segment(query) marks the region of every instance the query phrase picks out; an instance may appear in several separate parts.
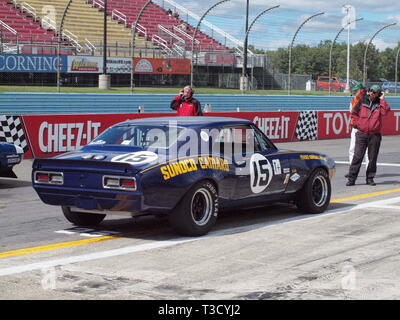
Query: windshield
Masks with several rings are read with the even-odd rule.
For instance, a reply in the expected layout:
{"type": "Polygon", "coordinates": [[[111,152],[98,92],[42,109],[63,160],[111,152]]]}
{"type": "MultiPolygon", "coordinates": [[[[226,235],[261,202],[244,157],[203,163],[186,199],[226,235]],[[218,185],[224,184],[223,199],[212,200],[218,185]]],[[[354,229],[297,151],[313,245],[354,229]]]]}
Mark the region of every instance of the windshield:
{"type": "Polygon", "coordinates": [[[89,145],[98,144],[102,145],[107,144],[129,146],[133,146],[143,148],[168,148],[178,140],[178,136],[183,129],[183,127],[160,126],[150,125],[128,125],[124,126],[117,126],[109,128],[93,140],[89,145]]]}

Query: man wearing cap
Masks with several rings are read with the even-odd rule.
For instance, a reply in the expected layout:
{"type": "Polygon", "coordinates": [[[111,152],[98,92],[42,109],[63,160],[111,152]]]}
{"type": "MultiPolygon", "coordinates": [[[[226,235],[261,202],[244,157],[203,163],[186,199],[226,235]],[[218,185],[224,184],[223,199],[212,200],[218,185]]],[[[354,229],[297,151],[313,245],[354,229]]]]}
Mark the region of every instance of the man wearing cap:
{"type": "MultiPolygon", "coordinates": [[[[355,86],[351,88],[351,92],[354,97],[351,101],[349,106],[350,112],[355,108],[359,108],[361,102],[366,95],[367,91],[366,87],[363,84],[359,83],[355,85],[355,86]]],[[[349,163],[351,164],[354,154],[356,139],[356,132],[358,131],[354,126],[351,119],[350,118],[351,136],[351,137],[349,149],[349,163]]],[[[368,165],[368,156],[366,152],[365,158],[366,166],[368,165]]]]}
{"type": "Polygon", "coordinates": [[[385,99],[383,93],[378,85],[372,85],[368,93],[370,94],[362,98],[359,104],[354,107],[351,112],[351,122],[355,128],[357,128],[355,149],[353,158],[349,169],[347,186],[353,186],[358,176],[363,159],[367,149],[368,149],[368,156],[369,160],[366,172],[366,184],[373,186],[375,186],[374,178],[376,173],[377,168],[376,165],[382,137],[381,138],[382,117],[387,115],[390,110],[390,108],[385,99]]]}

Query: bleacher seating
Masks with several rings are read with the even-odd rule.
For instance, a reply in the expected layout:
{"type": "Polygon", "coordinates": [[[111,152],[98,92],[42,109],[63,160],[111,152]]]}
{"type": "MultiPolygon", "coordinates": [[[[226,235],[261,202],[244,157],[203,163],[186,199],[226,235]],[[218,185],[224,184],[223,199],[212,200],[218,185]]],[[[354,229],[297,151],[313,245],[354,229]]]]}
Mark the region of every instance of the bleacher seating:
{"type": "MultiPolygon", "coordinates": [[[[146,8],[139,23],[145,27],[147,34],[147,38],[150,39],[155,35],[159,35],[168,42],[171,47],[176,40],[167,34],[162,34],[158,26],[160,25],[183,40],[186,46],[190,51],[191,39],[193,36],[195,28],[187,23],[187,30],[181,29],[181,33],[176,31],[176,27],[178,27],[184,23],[182,19],[169,16],[166,10],[154,3],[150,3],[146,8]],[[186,37],[182,34],[187,33],[186,37]]],[[[133,25],[141,9],[147,1],[145,0],[107,0],[108,9],[108,14],[111,15],[113,10],[116,9],[125,15],[126,15],[128,24],[133,25]]],[[[195,38],[201,43],[196,47],[204,50],[230,50],[205,33],[198,31],[195,38]]]]}
{"type": "MultiPolygon", "coordinates": [[[[80,1],[72,1],[65,16],[63,30],[65,34],[64,39],[68,40],[80,50],[85,49],[88,41],[97,48],[96,54],[102,55],[103,28],[104,22],[103,17],[103,13],[96,8],[82,0],[80,1]]],[[[131,30],[120,24],[108,16],[107,31],[107,35],[108,47],[119,47],[121,54],[129,56],[129,50],[132,39],[132,35],[131,30]]],[[[69,0],[23,0],[34,8],[39,19],[50,18],[54,23],[57,27],[61,21],[62,14],[69,0]]],[[[154,46],[148,41],[137,35],[135,42],[137,47],[149,49],[159,49],[154,46]]],[[[114,50],[112,54],[118,56],[117,50],[114,50]]]]}
{"type": "MultiPolygon", "coordinates": [[[[48,43],[57,42],[57,38],[55,36],[53,32],[46,30],[42,28],[40,22],[34,20],[30,14],[25,12],[21,12],[18,8],[16,8],[12,2],[10,3],[6,0],[0,0],[0,20],[16,31],[18,36],[18,43],[48,43]]],[[[16,42],[16,36],[15,39],[16,42]]]]}
{"type": "MultiPolygon", "coordinates": [[[[18,42],[33,43],[40,43],[44,45],[56,44],[58,39],[57,34],[59,24],[68,0],[0,0],[0,19],[18,32],[18,42]],[[34,13],[23,10],[23,6],[28,6],[34,13]]],[[[179,54],[183,55],[185,51],[190,51],[195,27],[186,23],[186,28],[181,28],[183,20],[169,15],[165,9],[151,2],[143,13],[140,23],[142,31],[136,31],[135,46],[135,54],[142,56],[153,56],[163,45],[165,49],[172,48],[167,53],[171,55],[179,54]]],[[[75,0],[70,3],[64,22],[64,40],[74,46],[79,51],[88,47],[88,43],[96,49],[95,54],[102,55],[103,29],[103,14],[101,6],[102,0],[75,0]]],[[[136,20],[138,15],[146,0],[107,0],[108,28],[107,37],[109,52],[111,48],[119,48],[111,53],[116,56],[130,56],[130,51],[132,39],[132,27],[136,20]],[[122,14],[123,18],[115,16],[116,9],[122,14]]],[[[196,38],[196,48],[205,51],[230,50],[204,32],[198,31],[196,38]]],[[[46,53],[55,52],[51,48],[42,48],[40,52],[46,53]]],[[[28,48],[24,51],[28,53],[28,48]]]]}

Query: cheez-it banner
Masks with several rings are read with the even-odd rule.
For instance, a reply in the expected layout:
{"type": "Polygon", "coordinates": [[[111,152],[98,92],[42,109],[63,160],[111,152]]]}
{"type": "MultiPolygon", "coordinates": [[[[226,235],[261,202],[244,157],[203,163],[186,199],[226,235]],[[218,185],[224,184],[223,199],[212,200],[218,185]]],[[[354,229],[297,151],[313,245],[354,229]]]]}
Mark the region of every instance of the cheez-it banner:
{"type": "MultiPolygon", "coordinates": [[[[76,150],[87,144],[107,128],[117,123],[132,119],[149,117],[174,116],[174,113],[138,113],[134,114],[104,114],[52,115],[0,116],[0,141],[10,142],[19,145],[25,150],[25,158],[39,157],[49,157],[66,152],[76,150]]],[[[348,111],[289,111],[277,112],[237,112],[215,113],[204,113],[205,117],[210,116],[230,117],[246,119],[251,121],[267,136],[274,142],[288,142],[310,140],[349,138],[351,130],[349,126],[350,116],[348,111]]],[[[392,110],[383,120],[382,135],[400,135],[400,110],[392,110]]]]}
{"type": "Polygon", "coordinates": [[[134,73],[143,74],[190,74],[190,59],[173,59],[151,58],[134,58],[134,73]]]}
{"type": "Polygon", "coordinates": [[[106,129],[114,124],[139,117],[166,116],[169,114],[90,114],[88,115],[40,115],[24,116],[25,128],[29,137],[30,145],[33,150],[33,156],[38,158],[47,157],[70,151],[76,150],[90,142],[102,132],[106,129]]]}

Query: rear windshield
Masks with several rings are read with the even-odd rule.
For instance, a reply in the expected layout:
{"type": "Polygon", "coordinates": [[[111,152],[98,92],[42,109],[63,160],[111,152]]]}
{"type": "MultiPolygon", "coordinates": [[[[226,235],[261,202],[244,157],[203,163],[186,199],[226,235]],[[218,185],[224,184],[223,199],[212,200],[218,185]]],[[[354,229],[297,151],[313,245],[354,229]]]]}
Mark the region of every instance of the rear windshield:
{"type": "Polygon", "coordinates": [[[132,146],[144,148],[169,148],[172,144],[176,142],[180,133],[183,129],[183,127],[160,126],[148,125],[139,125],[135,126],[117,126],[109,128],[93,140],[89,145],[98,144],[106,144],[115,145],[132,146]]]}

